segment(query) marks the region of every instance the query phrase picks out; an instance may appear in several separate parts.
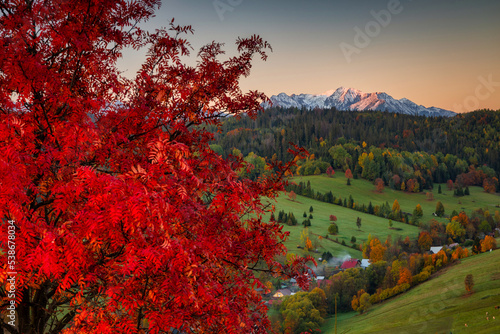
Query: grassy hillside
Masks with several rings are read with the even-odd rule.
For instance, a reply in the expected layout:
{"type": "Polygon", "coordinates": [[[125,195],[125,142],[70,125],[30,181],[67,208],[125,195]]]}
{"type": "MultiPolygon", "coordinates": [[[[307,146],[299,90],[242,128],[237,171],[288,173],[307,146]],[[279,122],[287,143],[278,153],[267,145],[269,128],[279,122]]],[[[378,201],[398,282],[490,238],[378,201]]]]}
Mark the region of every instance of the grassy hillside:
{"type": "MultiPolygon", "coordinates": [[[[354,333],[358,334],[369,333],[391,334],[396,333],[451,333],[455,334],[466,333],[483,334],[490,333],[500,333],[500,309],[494,309],[500,302],[500,249],[489,253],[485,253],[462,260],[460,264],[447,268],[436,277],[418,286],[404,294],[378,305],[373,306],[369,312],[363,315],[357,315],[356,313],[342,314],[338,321],[338,333],[354,333]],[[470,295],[465,295],[464,280],[467,274],[474,274],[474,293],[470,295]],[[488,312],[489,321],[485,312],[488,312]]],[[[331,317],[324,325],[322,329],[324,333],[334,333],[334,321],[331,317]]]]}
{"type": "MultiPolygon", "coordinates": [[[[297,245],[301,244],[300,238],[303,228],[300,224],[304,219],[303,215],[304,211],[308,216],[310,206],[314,207],[312,225],[309,229],[312,242],[316,241],[316,245],[320,252],[329,251],[335,256],[342,256],[348,254],[352,257],[361,258],[361,252],[351,248],[351,238],[354,236],[358,245],[367,239],[368,234],[377,235],[382,241],[390,234],[395,238],[399,236],[417,237],[419,228],[393,221],[393,229],[389,229],[388,220],[352,210],[339,206],[321,202],[300,196],[295,201],[291,201],[286,195],[281,195],[275,204],[277,211],[293,212],[298,221],[299,225],[295,226],[284,226],[284,230],[290,231],[290,238],[285,244],[290,252],[302,255],[306,255],[305,251],[298,249],[297,245]],[[338,217],[339,235],[329,238],[338,238],[339,242],[345,241],[347,247],[329,240],[318,240],[318,235],[325,236],[330,223],[329,217],[332,213],[338,217]],[[356,224],[356,217],[362,218],[362,227],[358,231],[356,224]]],[[[435,210],[437,201],[441,201],[444,205],[446,214],[450,214],[454,210],[460,211],[464,210],[469,214],[473,209],[489,207],[492,211],[497,210],[496,206],[500,201],[500,195],[486,193],[479,187],[470,187],[471,195],[458,198],[453,196],[453,192],[447,190],[446,185],[442,184],[443,194],[437,194],[437,184],[433,192],[435,199],[429,202],[424,193],[407,193],[386,188],[383,193],[374,192],[374,185],[370,182],[362,179],[352,180],[352,186],[346,186],[346,180],[343,173],[337,172],[336,176],[332,178],[322,175],[302,177],[294,177],[292,181],[297,183],[310,181],[312,189],[325,193],[331,190],[336,197],[348,198],[350,194],[358,204],[367,204],[371,201],[374,206],[383,204],[387,201],[391,206],[395,199],[398,200],[403,211],[412,212],[417,204],[421,204],[424,215],[421,220],[426,221],[435,218],[432,214],[435,210]]],[[[445,223],[449,221],[445,218],[436,218],[445,223]]]]}
{"type": "MultiPolygon", "coordinates": [[[[377,193],[373,184],[366,180],[361,179],[351,180],[351,186],[347,186],[345,177],[343,172],[338,171],[333,178],[329,178],[326,174],[320,175],[301,177],[294,177],[293,181],[297,183],[310,181],[311,188],[322,193],[326,193],[331,190],[333,195],[337,197],[347,198],[352,195],[356,203],[369,205],[370,200],[374,206],[383,204],[387,201],[391,207],[395,199],[397,199],[403,211],[412,213],[417,204],[421,204],[424,215],[421,221],[426,221],[436,217],[431,216],[435,210],[437,201],[443,202],[445,210],[445,214],[450,214],[455,209],[457,212],[464,211],[469,215],[474,209],[487,207],[498,210],[495,206],[500,204],[500,196],[497,194],[491,194],[485,193],[481,187],[470,187],[470,196],[454,197],[453,192],[448,190],[445,184],[441,184],[442,190],[442,194],[438,194],[438,184],[434,185],[433,193],[434,197],[433,201],[427,200],[425,193],[408,193],[391,189],[386,187],[382,193],[377,193]]],[[[437,220],[445,222],[446,220],[442,218],[437,220]]]]}
{"type": "Polygon", "coordinates": [[[320,252],[329,251],[335,256],[340,256],[348,254],[352,257],[357,258],[361,258],[361,252],[326,239],[319,241],[317,235],[326,236],[330,224],[329,217],[332,214],[337,216],[337,224],[339,227],[339,234],[334,236],[330,236],[331,240],[337,238],[339,242],[345,241],[346,245],[350,247],[352,236],[356,237],[356,242],[359,246],[360,242],[366,241],[369,234],[377,236],[382,240],[386,240],[388,234],[392,235],[393,239],[399,236],[406,237],[406,236],[415,237],[418,235],[419,231],[417,227],[397,222],[393,222],[393,229],[389,229],[388,220],[372,215],[366,214],[332,204],[321,202],[298,195],[296,201],[292,201],[285,195],[281,195],[276,204],[276,211],[283,210],[287,213],[292,211],[298,221],[298,226],[290,226],[284,225],[284,230],[290,231],[290,238],[285,244],[291,253],[303,255],[307,254],[302,250],[296,248],[300,243],[300,237],[303,230],[301,223],[304,219],[303,214],[305,211],[309,216],[309,209],[312,205],[314,210],[309,230],[312,241],[318,240],[318,245],[320,252]],[[359,216],[362,221],[362,225],[359,231],[356,225],[356,220],[359,216]]]}

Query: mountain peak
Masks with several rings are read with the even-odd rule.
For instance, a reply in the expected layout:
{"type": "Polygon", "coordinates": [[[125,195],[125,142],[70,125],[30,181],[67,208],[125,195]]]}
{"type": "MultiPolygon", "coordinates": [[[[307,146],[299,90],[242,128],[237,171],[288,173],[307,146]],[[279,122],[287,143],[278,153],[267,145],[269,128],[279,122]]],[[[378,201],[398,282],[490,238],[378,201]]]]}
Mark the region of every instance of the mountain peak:
{"type": "Polygon", "coordinates": [[[450,117],[456,115],[454,112],[447,110],[434,107],[427,108],[417,104],[405,98],[398,100],[384,92],[366,93],[354,88],[343,87],[326,91],[320,94],[293,94],[290,96],[284,93],[278,95],[274,95],[270,98],[274,106],[286,107],[293,107],[310,109],[319,108],[335,108],[339,110],[355,110],[359,111],[372,110],[379,110],[389,112],[413,115],[434,116],[443,116],[450,117]]]}

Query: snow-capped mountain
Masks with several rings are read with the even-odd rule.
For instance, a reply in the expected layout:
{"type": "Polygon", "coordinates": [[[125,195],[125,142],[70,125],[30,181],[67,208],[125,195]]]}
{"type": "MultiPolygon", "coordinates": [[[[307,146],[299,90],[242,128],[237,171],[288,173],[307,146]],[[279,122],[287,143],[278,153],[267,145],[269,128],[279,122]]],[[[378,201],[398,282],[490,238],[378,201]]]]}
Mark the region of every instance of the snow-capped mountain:
{"type": "Polygon", "coordinates": [[[457,115],[454,112],[447,110],[434,107],[425,107],[417,104],[405,98],[398,100],[387,94],[382,92],[370,93],[365,93],[355,89],[341,87],[335,90],[331,90],[321,94],[303,94],[297,95],[293,94],[290,96],[284,93],[274,95],[270,98],[274,105],[272,106],[306,108],[310,109],[317,108],[335,108],[339,110],[354,110],[358,111],[371,110],[376,110],[413,115],[434,116],[444,116],[449,117],[457,115]]]}

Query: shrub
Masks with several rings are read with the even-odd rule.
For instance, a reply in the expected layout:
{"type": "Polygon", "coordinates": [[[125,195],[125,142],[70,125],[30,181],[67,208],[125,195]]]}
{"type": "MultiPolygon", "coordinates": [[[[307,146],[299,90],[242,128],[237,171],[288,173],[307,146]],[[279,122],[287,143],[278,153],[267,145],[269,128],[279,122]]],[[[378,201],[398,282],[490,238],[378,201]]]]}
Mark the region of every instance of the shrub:
{"type": "Polygon", "coordinates": [[[329,235],[330,234],[334,235],[338,234],[338,225],[336,223],[332,223],[328,228],[329,235]]]}
{"type": "Polygon", "coordinates": [[[473,276],[472,274],[468,274],[465,278],[464,285],[465,283],[465,288],[467,292],[472,292],[472,291],[474,284],[473,276]]]}

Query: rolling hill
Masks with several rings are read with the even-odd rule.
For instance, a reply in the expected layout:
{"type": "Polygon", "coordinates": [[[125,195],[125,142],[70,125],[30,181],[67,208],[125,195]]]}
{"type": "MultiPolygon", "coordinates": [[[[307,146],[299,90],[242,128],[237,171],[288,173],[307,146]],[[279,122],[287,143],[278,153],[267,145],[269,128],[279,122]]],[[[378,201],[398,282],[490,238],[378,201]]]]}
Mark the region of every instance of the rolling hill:
{"type": "MultiPolygon", "coordinates": [[[[352,333],[361,334],[365,333],[392,334],[437,333],[449,334],[473,333],[477,334],[500,333],[500,309],[495,309],[500,303],[500,249],[463,259],[460,263],[447,268],[435,274],[435,277],[403,294],[381,304],[373,306],[366,314],[358,315],[354,312],[340,315],[338,322],[338,333],[352,333]],[[473,274],[475,284],[473,289],[474,293],[467,296],[464,286],[464,279],[467,274],[473,274]]],[[[334,333],[334,321],[331,317],[322,328],[324,333],[334,333]]]]}

